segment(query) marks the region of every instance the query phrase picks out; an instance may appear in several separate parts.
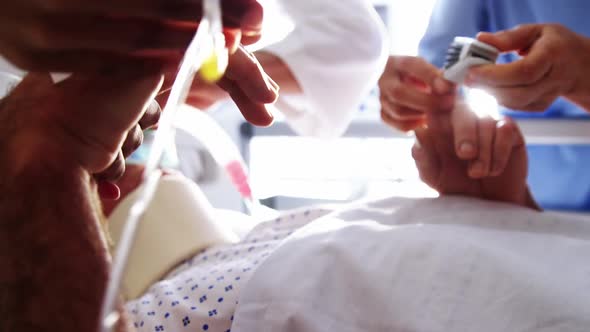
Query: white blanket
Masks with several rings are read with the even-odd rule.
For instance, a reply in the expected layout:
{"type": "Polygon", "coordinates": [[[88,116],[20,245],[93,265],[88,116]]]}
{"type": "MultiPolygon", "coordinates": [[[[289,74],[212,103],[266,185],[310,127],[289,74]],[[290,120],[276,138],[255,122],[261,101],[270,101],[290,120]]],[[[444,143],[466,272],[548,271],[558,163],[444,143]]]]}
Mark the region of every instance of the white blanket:
{"type": "Polygon", "coordinates": [[[283,243],[258,269],[241,295],[232,328],[232,332],[253,331],[340,331],[467,332],[590,331],[590,220],[540,213],[514,206],[461,198],[446,197],[420,200],[392,199],[364,205],[321,218],[304,227],[283,243]]]}

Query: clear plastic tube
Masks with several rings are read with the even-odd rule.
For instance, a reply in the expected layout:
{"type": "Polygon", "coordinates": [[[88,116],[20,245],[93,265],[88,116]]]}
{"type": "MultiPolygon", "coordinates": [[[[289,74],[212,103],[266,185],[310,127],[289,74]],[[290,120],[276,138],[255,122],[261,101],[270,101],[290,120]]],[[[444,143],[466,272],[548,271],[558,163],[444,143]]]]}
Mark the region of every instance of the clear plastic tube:
{"type": "Polygon", "coordinates": [[[196,73],[207,58],[214,52],[215,38],[210,33],[211,26],[221,25],[221,14],[219,0],[204,0],[204,16],[194,37],[189,46],[181,63],[176,79],[173,84],[168,100],[164,108],[143,175],[144,186],[140,190],[137,200],[132,206],[115,255],[110,276],[101,310],[99,331],[106,332],[112,332],[120,318],[117,310],[117,301],[122,280],[139,224],[147,208],[152,200],[161,176],[159,166],[165,146],[174,136],[174,118],[179,107],[185,102],[196,73]],[[210,13],[217,8],[217,12],[210,13]]]}

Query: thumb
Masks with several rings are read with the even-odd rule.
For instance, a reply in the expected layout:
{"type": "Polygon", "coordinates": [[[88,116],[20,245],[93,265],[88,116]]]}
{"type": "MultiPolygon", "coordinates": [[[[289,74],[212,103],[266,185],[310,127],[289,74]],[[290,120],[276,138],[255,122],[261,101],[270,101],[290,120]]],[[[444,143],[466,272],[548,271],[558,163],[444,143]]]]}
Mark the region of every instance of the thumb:
{"type": "Polygon", "coordinates": [[[536,24],[527,24],[525,25],[521,25],[509,30],[505,30],[494,33],[484,32],[480,32],[477,36],[477,40],[495,47],[502,52],[521,51],[525,50],[531,47],[540,36],[542,31],[542,25],[536,24]]]}

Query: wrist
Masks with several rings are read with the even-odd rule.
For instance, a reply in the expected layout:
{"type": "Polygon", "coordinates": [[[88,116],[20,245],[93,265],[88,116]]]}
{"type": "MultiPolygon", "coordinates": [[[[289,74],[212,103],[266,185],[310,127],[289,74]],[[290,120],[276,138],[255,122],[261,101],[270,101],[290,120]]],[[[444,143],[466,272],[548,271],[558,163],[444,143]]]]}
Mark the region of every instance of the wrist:
{"type": "Polygon", "coordinates": [[[51,175],[58,176],[59,178],[76,180],[85,179],[90,179],[89,173],[82,168],[75,158],[68,156],[58,142],[51,136],[43,136],[41,131],[29,130],[31,131],[23,131],[6,136],[5,135],[0,147],[2,155],[2,172],[6,179],[19,178],[23,176],[30,176],[51,175]]]}
{"type": "MultiPolygon", "coordinates": [[[[80,167],[55,167],[53,163],[46,163],[44,156],[39,154],[37,163],[28,157],[22,159],[21,167],[12,169],[14,176],[9,178],[2,172],[3,192],[0,207],[0,247],[3,254],[0,260],[0,278],[4,283],[3,299],[5,304],[0,311],[5,321],[1,326],[16,326],[12,330],[21,330],[33,321],[40,330],[81,331],[93,330],[97,325],[100,303],[108,278],[109,264],[105,242],[100,232],[95,197],[92,193],[90,176],[80,167]],[[72,315],[67,319],[56,319],[63,311],[72,315]],[[34,293],[30,290],[44,290],[34,293]],[[67,290],[85,290],[80,292],[67,290]]],[[[4,169],[7,163],[3,161],[0,168],[4,169]]],[[[8,157],[6,161],[13,162],[8,157]]]]}
{"type": "Polygon", "coordinates": [[[588,112],[590,112],[590,84],[585,84],[580,80],[576,80],[574,84],[572,84],[572,89],[563,95],[564,98],[577,105],[582,108],[588,112]]]}
{"type": "Polygon", "coordinates": [[[81,171],[80,162],[65,153],[71,143],[64,139],[58,128],[54,126],[55,122],[40,120],[47,112],[30,104],[34,102],[15,96],[10,96],[0,102],[0,169],[7,180],[26,173],[32,176],[31,172],[50,172],[54,174],[76,174],[81,171]],[[32,112],[40,113],[42,117],[34,117],[32,112]]]}
{"type": "Polygon", "coordinates": [[[590,61],[587,56],[590,55],[590,39],[579,35],[576,37],[579,38],[581,47],[579,53],[586,56],[579,57],[579,62],[575,64],[574,72],[576,73],[570,85],[563,95],[565,98],[583,108],[590,113],[590,77],[587,76],[582,68],[589,68],[590,64],[590,61]]]}

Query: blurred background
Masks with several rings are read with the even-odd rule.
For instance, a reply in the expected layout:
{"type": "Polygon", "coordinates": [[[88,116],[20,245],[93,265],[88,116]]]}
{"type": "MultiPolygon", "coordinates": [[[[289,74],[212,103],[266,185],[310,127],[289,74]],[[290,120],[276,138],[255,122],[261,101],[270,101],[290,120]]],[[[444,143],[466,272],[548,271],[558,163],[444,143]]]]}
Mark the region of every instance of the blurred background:
{"type": "MultiPolygon", "coordinates": [[[[353,122],[343,137],[329,140],[297,136],[281,118],[280,112],[273,112],[279,120],[270,128],[256,128],[244,122],[242,116],[230,102],[217,105],[210,113],[230,135],[241,151],[249,166],[252,188],[255,196],[271,207],[282,210],[311,204],[344,202],[366,198],[376,198],[394,195],[405,196],[431,196],[436,194],[419,181],[410,152],[413,142],[412,138],[395,131],[381,123],[378,93],[376,88],[366,98],[365,102],[360,106],[353,122]]],[[[416,55],[419,41],[426,29],[434,0],[372,0],[374,7],[386,26],[390,37],[390,53],[395,54],[416,55]]],[[[200,185],[215,207],[234,210],[243,210],[240,197],[222,169],[218,168],[210,155],[190,137],[183,139],[180,131],[177,143],[181,161],[180,169],[200,185]]],[[[264,33],[265,38],[257,47],[270,43],[281,38],[292,29],[292,24],[278,16],[267,17],[267,25],[274,27],[264,33]]],[[[272,1],[262,1],[267,6],[273,6],[272,1]]]]}

